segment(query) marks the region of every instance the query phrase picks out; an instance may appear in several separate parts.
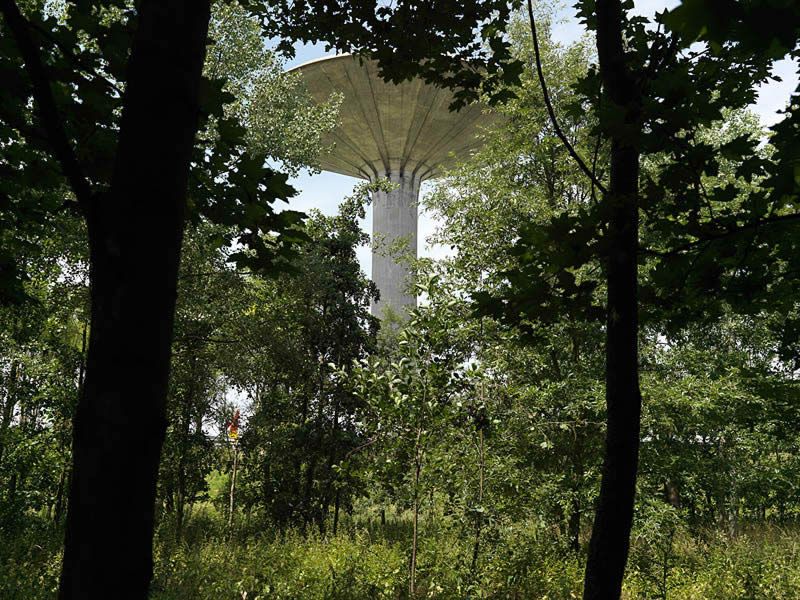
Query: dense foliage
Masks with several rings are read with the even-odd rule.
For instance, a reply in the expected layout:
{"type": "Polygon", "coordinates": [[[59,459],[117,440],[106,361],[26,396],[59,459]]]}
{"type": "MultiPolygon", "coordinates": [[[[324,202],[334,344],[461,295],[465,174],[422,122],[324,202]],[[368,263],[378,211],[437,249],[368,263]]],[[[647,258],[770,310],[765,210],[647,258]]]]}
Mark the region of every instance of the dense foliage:
{"type": "MultiPolygon", "coordinates": [[[[616,442],[607,378],[618,347],[607,336],[617,320],[609,258],[613,250],[620,147],[636,149],[633,305],[633,342],[640,413],[626,433],[635,441],[633,529],[617,532],[625,598],[800,598],[800,385],[798,261],[797,95],[770,132],[748,108],[775,59],[798,53],[798,15],[791,4],[752,2],[717,16],[690,0],[649,20],[625,15],[620,24],[628,73],[635,73],[636,102],[620,103],[608,78],[602,1],[579,3],[580,15],[596,35],[565,46],[550,38],[551,13],[540,6],[526,14],[505,3],[433,3],[429,6],[320,3],[318,15],[304,2],[220,2],[213,5],[199,99],[199,123],[189,161],[166,404],[157,424],[139,423],[141,437],[163,433],[155,485],[152,596],[155,600],[289,598],[576,598],[589,587],[597,501],[616,442]],[[272,203],[292,197],[287,175],[316,166],[325,133],[336,124],[337,99],[315,107],[298,79],[264,43],[264,32],[292,41],[322,40],[342,49],[372,51],[388,78],[418,76],[462,89],[459,103],[480,95],[496,114],[479,150],[447,174],[424,201],[439,223],[433,241],[453,250],[446,258],[414,263],[414,285],[423,302],[406,317],[379,322],[368,310],[380,293],[361,270],[356,251],[370,241],[360,227],[371,192],[392,185],[385,181],[358,187],[333,215],[278,210],[272,203]],[[409,26],[425,20],[439,36],[394,55],[409,26]],[[772,36],[753,37],[744,19],[784,19],[772,36]]],[[[126,66],[140,14],[131,2],[19,3],[42,56],[65,144],[77,148],[78,172],[55,149],[35,79],[24,75],[29,59],[11,32],[15,14],[1,2],[0,166],[0,597],[27,600],[53,598],[58,590],[77,435],[72,434],[80,401],[85,401],[91,335],[104,324],[97,316],[97,242],[91,242],[91,208],[113,185],[111,157],[122,125],[126,66]]],[[[137,352],[135,336],[113,342],[137,352]]]]}

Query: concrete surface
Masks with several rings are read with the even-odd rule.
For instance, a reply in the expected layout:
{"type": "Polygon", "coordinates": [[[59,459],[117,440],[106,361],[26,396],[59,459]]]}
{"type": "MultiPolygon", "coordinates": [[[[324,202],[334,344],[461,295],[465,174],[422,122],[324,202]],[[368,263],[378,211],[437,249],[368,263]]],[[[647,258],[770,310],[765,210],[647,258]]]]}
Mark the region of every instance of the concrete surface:
{"type": "Polygon", "coordinates": [[[331,144],[333,150],[321,158],[321,169],[372,181],[385,177],[399,185],[393,192],[375,192],[373,199],[373,244],[372,277],[381,293],[381,300],[372,306],[373,314],[381,316],[387,309],[402,316],[406,309],[416,307],[416,295],[409,290],[410,268],[403,256],[417,257],[417,208],[420,183],[438,175],[442,168],[464,158],[480,145],[479,130],[492,121],[482,105],[474,104],[452,113],[448,108],[454,98],[452,92],[415,79],[397,85],[384,82],[378,74],[377,63],[346,54],[310,61],[291,70],[302,73],[309,92],[317,102],[325,102],[335,93],[343,94],[339,125],[324,142],[331,144]]]}

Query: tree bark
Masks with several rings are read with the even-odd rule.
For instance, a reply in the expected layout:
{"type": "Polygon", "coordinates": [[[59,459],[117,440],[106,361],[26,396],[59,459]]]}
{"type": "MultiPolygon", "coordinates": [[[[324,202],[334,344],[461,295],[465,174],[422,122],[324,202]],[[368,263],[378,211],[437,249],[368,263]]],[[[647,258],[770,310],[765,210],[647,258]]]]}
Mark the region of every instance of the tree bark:
{"type": "Polygon", "coordinates": [[[152,544],[158,464],[166,426],[165,409],[181,241],[185,215],[187,181],[191,154],[199,120],[198,99],[210,11],[209,0],[144,0],[137,4],[138,26],[132,43],[114,172],[109,190],[93,196],[87,210],[91,283],[91,323],[85,385],[75,414],[73,437],[73,463],[59,599],[146,599],[152,572],[152,544]]]}
{"type": "MultiPolygon", "coordinates": [[[[604,197],[608,221],[607,246],[607,294],[606,377],[607,427],[601,485],[590,543],[584,582],[584,600],[612,600],[620,597],[628,554],[634,507],[639,447],[641,402],[638,368],[638,316],[637,283],[639,150],[620,133],[611,131],[611,163],[609,191],[604,197]]],[[[622,35],[623,13],[620,0],[597,0],[597,45],[601,77],[607,98],[624,111],[626,125],[632,129],[639,121],[640,92],[627,67],[622,35]]]]}

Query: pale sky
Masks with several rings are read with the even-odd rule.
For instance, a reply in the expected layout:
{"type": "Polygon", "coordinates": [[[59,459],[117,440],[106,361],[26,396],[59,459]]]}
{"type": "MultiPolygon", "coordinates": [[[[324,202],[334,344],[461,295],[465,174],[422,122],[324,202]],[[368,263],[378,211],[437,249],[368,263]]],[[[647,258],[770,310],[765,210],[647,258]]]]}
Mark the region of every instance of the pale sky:
{"type": "MultiPolygon", "coordinates": [[[[335,214],[339,203],[351,193],[358,180],[350,177],[326,172],[313,175],[303,172],[291,182],[300,193],[290,201],[290,208],[306,212],[314,207],[326,214],[335,214]]],[[[772,81],[761,87],[757,103],[752,107],[766,127],[780,119],[777,112],[785,107],[792,92],[798,84],[798,65],[788,60],[777,62],[773,73],[783,81],[772,81]]],[[[574,10],[570,6],[558,12],[561,22],[553,27],[553,38],[559,42],[567,44],[576,40],[585,32],[574,16],[574,10]]],[[[418,231],[418,252],[420,256],[442,257],[448,252],[447,248],[429,246],[426,240],[436,227],[436,222],[423,212],[419,216],[418,231]]],[[[286,64],[288,68],[325,55],[324,45],[298,46],[295,59],[286,64]]],[[[679,2],[659,0],[637,0],[634,12],[650,17],[657,11],[675,6],[679,2]]],[[[364,273],[371,273],[370,249],[363,247],[359,249],[359,259],[364,273]]],[[[370,209],[362,226],[366,231],[370,231],[372,215],[370,209]]],[[[423,196],[431,184],[423,184],[422,191],[423,196]]]]}

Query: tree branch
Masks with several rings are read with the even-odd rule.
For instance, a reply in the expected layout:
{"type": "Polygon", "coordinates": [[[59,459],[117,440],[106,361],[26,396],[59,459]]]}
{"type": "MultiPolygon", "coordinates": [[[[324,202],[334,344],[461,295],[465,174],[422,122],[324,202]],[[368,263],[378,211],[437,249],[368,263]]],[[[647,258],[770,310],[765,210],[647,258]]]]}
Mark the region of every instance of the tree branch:
{"type": "Polygon", "coordinates": [[[82,171],[59,116],[48,78],[37,47],[30,33],[30,27],[14,0],[0,0],[0,9],[20,51],[32,83],[34,98],[38,107],[43,126],[54,154],[79,203],[84,207],[88,205],[92,194],[90,186],[82,171]]]}
{"type": "Polygon", "coordinates": [[[732,236],[735,236],[750,230],[757,230],[762,227],[791,223],[795,221],[800,221],[800,213],[791,213],[751,222],[735,228],[719,232],[710,233],[703,237],[692,242],[686,243],[666,251],[662,251],[650,248],[640,248],[642,253],[661,257],[665,258],[675,256],[695,249],[699,246],[722,240],[732,236]]]}
{"type": "Polygon", "coordinates": [[[55,45],[60,51],[64,57],[84,72],[85,75],[96,80],[101,82],[108,87],[109,90],[123,96],[125,92],[113,82],[90,66],[86,64],[66,45],[60,41],[45,28],[36,23],[30,22],[27,24],[55,45]]]}
{"type": "Polygon", "coordinates": [[[533,41],[537,73],[549,117],[557,135],[564,145],[569,153],[584,173],[590,180],[603,194],[608,193],[606,189],[576,151],[562,130],[559,124],[554,111],[542,69],[541,58],[535,21],[531,0],[527,0],[527,5],[533,41]]]}
{"type": "Polygon", "coordinates": [[[370,438],[364,443],[350,450],[344,457],[341,461],[345,461],[352,457],[355,454],[367,448],[372,445],[380,439],[380,435],[376,433],[376,435],[370,438]]]}

